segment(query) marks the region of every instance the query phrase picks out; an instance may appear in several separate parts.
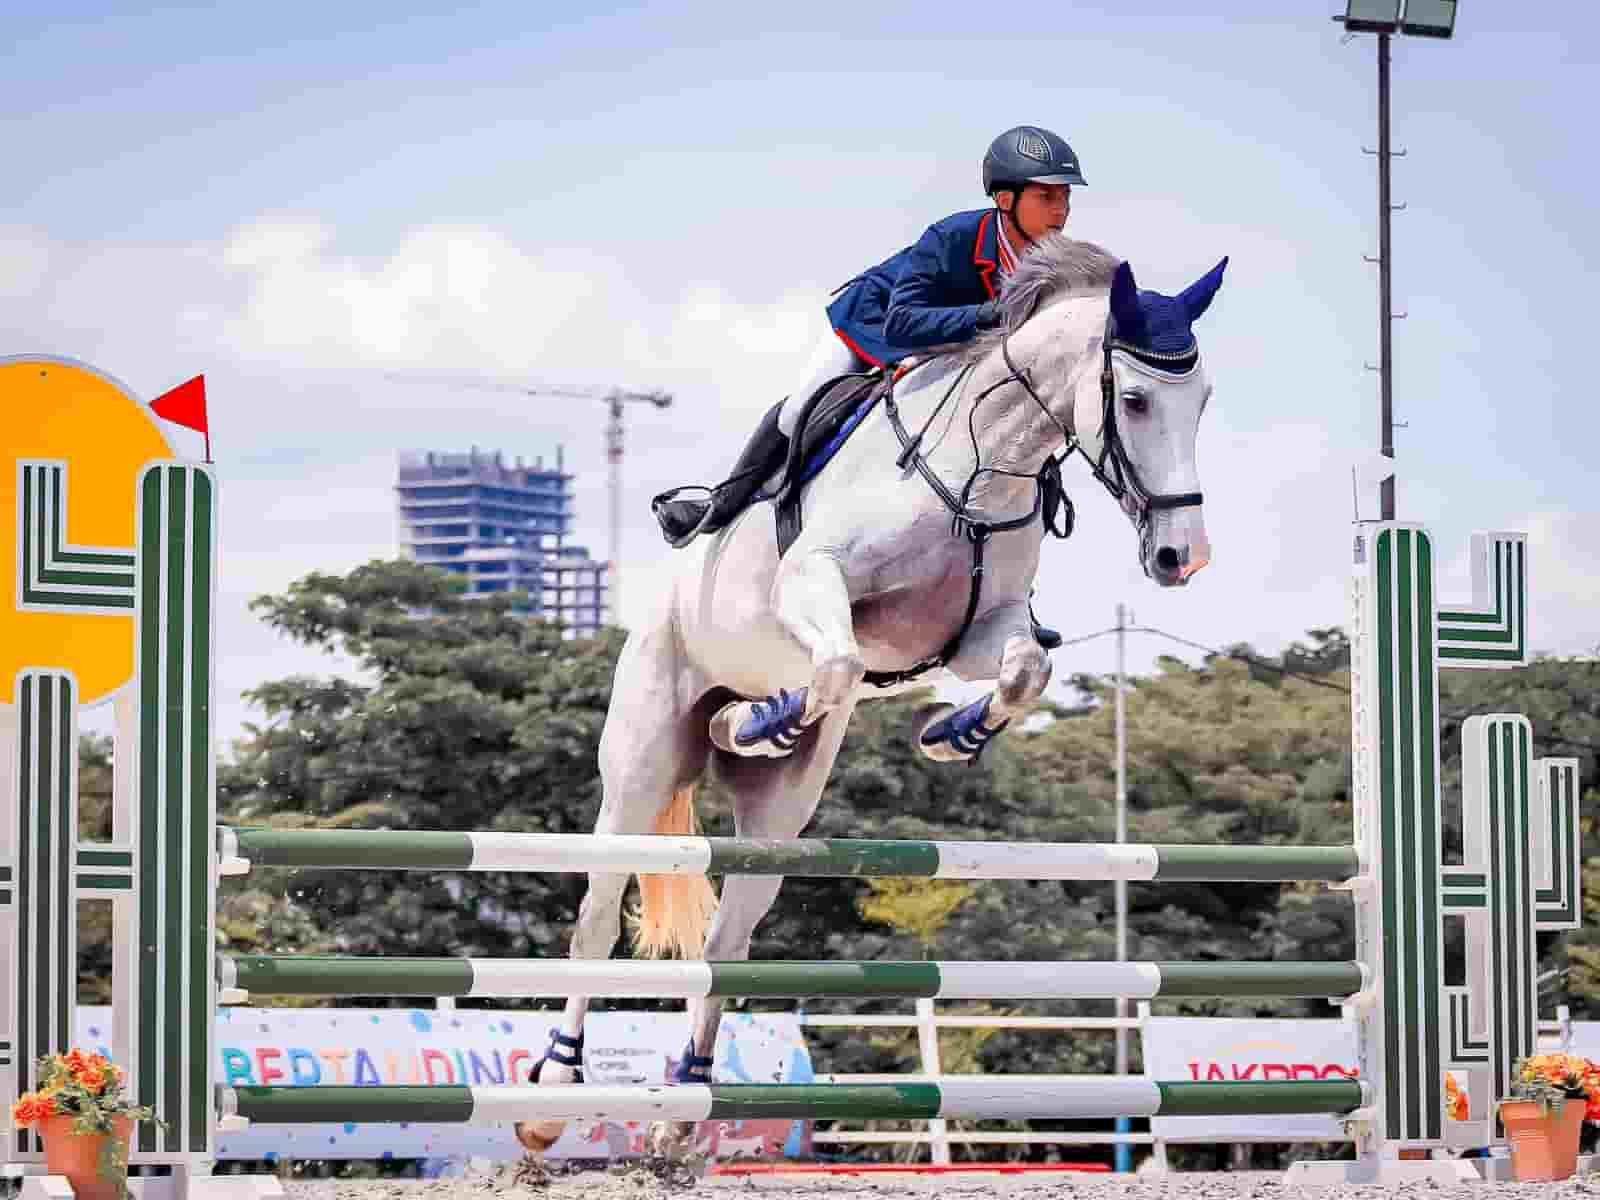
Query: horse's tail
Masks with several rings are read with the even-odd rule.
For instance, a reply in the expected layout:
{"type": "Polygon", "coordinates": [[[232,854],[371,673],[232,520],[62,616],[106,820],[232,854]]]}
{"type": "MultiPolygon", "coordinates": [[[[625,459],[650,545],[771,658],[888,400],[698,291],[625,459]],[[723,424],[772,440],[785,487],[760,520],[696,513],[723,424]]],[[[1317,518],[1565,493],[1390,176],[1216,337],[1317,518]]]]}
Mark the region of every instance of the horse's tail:
{"type": "MultiPolygon", "coordinates": [[[[717,908],[717,897],[708,878],[701,876],[640,874],[639,879],[641,902],[639,909],[630,915],[636,957],[665,957],[674,953],[684,959],[697,959],[703,956],[707,931],[717,908]]],[[[670,803],[658,815],[652,833],[659,835],[691,835],[699,832],[694,805],[695,783],[676,788],[670,803]]]]}

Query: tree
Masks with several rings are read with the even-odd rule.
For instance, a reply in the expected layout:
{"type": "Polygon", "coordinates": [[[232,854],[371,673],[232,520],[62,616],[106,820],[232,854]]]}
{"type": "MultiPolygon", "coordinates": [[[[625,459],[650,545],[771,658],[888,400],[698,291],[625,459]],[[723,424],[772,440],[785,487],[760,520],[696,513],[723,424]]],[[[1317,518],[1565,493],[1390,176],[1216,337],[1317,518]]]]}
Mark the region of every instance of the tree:
{"type": "MultiPolygon", "coordinates": [[[[364,680],[292,678],[264,684],[248,695],[267,715],[236,748],[236,759],[219,773],[219,804],[228,822],[330,827],[526,832],[586,832],[598,807],[597,747],[620,637],[614,630],[586,641],[567,639],[559,627],[518,613],[516,594],[467,600],[447,573],[405,562],[372,563],[341,577],[316,573],[252,604],[270,626],[304,645],[342,651],[359,665],[364,680]]],[[[581,894],[582,877],[514,874],[299,871],[291,884],[293,894],[331,934],[341,952],[362,955],[560,955],[581,894]]]]}

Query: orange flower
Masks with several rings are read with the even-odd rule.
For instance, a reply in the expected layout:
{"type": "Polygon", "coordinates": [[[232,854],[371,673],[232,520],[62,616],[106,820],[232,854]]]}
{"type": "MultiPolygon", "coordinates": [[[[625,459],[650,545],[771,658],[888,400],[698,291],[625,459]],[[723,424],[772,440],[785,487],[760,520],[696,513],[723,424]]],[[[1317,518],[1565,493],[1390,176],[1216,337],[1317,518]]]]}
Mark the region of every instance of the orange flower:
{"type": "Polygon", "coordinates": [[[13,1107],[13,1121],[19,1127],[34,1125],[59,1114],[53,1097],[27,1093],[13,1107]]]}
{"type": "Polygon", "coordinates": [[[103,1068],[96,1066],[88,1066],[74,1073],[75,1081],[90,1091],[98,1094],[103,1091],[108,1081],[107,1073],[103,1068]]]}
{"type": "Polygon", "coordinates": [[[1446,1072],[1446,1114],[1451,1119],[1461,1121],[1469,1119],[1469,1102],[1466,1093],[1460,1088],[1452,1074],[1446,1072]]]}

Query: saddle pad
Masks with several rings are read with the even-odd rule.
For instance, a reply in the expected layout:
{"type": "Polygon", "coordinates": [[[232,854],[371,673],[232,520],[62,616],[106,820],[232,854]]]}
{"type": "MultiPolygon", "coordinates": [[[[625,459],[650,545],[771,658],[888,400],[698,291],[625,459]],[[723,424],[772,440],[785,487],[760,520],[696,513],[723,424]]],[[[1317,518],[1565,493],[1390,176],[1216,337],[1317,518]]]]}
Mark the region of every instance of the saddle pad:
{"type": "Polygon", "coordinates": [[[779,553],[785,553],[801,530],[800,496],[802,490],[826,465],[875,406],[884,392],[882,372],[840,376],[824,386],[810,400],[797,421],[782,482],[774,497],[779,553]]]}

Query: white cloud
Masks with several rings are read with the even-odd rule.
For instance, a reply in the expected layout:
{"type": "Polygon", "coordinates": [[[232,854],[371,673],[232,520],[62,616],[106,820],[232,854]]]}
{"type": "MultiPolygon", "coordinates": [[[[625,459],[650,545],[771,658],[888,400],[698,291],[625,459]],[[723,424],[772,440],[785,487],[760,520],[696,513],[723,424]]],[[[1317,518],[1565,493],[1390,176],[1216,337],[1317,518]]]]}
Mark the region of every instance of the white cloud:
{"type": "Polygon", "coordinates": [[[618,275],[613,265],[588,256],[563,265],[550,256],[533,256],[494,231],[432,226],[410,232],[384,260],[368,263],[335,254],[333,231],[312,222],[262,221],[235,232],[221,251],[222,265],[246,278],[248,300],[227,322],[226,338],[242,355],[293,359],[314,366],[468,364],[487,370],[526,371],[544,360],[554,345],[571,337],[580,321],[591,326],[595,294],[618,275]]]}

